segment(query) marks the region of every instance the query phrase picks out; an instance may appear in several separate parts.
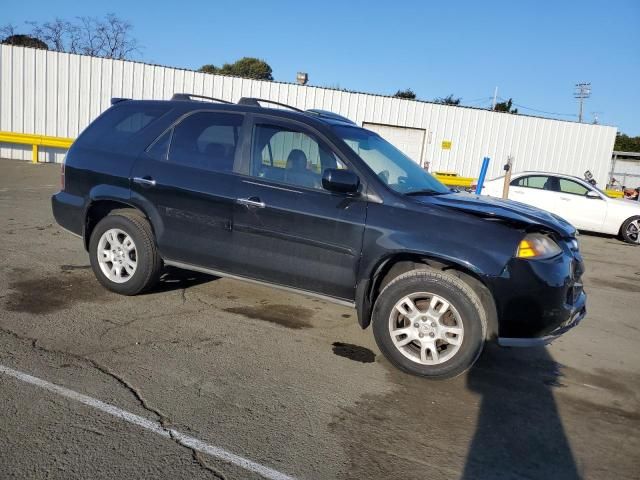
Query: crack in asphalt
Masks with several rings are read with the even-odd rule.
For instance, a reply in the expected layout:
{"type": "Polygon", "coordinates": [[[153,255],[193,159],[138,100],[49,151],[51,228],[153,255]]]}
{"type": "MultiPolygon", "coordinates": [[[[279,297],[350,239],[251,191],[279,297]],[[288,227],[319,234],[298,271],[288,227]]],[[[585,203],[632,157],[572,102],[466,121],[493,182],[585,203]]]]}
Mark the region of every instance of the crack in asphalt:
{"type": "Polygon", "coordinates": [[[181,293],[182,305],[185,305],[186,301],[187,303],[186,292],[186,287],[181,289],[181,293]]]}
{"type": "Polygon", "coordinates": [[[175,443],[191,452],[193,459],[197,462],[199,466],[213,475],[220,480],[226,480],[224,474],[208,464],[197,451],[184,443],[180,438],[176,437],[174,431],[170,428],[171,420],[163,413],[158,409],[150,405],[136,388],[125,379],[105,366],[90,358],[70,352],[62,350],[51,349],[43,346],[38,343],[38,339],[27,336],[24,336],[4,327],[0,327],[0,331],[24,342],[29,342],[34,349],[48,353],[67,356],[90,364],[91,366],[105,375],[113,379],[131,393],[142,408],[157,417],[158,424],[169,436],[175,443]]]}

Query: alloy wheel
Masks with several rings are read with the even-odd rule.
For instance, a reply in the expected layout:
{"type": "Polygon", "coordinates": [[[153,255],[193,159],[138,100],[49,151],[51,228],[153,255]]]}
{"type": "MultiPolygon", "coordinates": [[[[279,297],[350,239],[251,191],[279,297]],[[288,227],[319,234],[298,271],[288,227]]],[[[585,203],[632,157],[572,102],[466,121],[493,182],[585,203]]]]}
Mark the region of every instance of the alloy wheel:
{"type": "Polygon", "coordinates": [[[396,303],[389,317],[389,332],[394,345],[406,358],[423,365],[437,365],[449,361],[459,350],[464,338],[464,328],[461,317],[453,305],[441,296],[426,292],[420,292],[405,296],[396,303]]]}

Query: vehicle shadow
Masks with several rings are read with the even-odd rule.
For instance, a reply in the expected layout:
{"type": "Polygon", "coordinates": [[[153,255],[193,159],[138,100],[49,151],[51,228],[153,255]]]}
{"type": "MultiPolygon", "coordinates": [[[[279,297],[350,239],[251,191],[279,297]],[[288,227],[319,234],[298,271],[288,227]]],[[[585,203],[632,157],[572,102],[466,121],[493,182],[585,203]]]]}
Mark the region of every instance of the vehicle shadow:
{"type": "Polygon", "coordinates": [[[552,389],[562,387],[560,365],[555,362],[545,348],[517,349],[501,348],[495,345],[487,345],[487,349],[467,377],[467,387],[482,396],[475,432],[469,448],[462,479],[545,478],[580,479],[573,454],[564,430],[552,389]]]}
{"type": "Polygon", "coordinates": [[[220,277],[198,272],[178,268],[171,266],[165,266],[158,282],[148,293],[157,293],[166,292],[188,288],[212,281],[219,279],[220,277]]]}

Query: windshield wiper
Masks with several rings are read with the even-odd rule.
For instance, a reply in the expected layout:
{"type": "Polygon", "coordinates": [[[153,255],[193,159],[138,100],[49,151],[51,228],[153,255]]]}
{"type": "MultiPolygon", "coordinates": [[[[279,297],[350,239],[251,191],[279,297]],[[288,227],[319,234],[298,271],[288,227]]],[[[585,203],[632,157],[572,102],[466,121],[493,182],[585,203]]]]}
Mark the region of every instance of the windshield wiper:
{"type": "Polygon", "coordinates": [[[445,192],[438,191],[430,189],[421,189],[423,190],[418,190],[406,192],[405,191],[404,195],[409,196],[416,196],[421,195],[425,196],[434,195],[442,195],[447,193],[451,193],[449,191],[445,192]]]}

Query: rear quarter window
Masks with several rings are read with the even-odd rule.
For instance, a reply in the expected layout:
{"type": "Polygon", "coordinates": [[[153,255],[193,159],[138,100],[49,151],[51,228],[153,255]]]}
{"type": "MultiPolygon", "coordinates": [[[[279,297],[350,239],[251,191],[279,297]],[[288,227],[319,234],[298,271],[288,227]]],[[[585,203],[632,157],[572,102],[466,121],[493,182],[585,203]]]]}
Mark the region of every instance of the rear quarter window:
{"type": "Polygon", "coordinates": [[[82,147],[102,150],[115,151],[122,150],[136,134],[140,133],[157,119],[170,110],[171,106],[134,104],[128,105],[124,104],[112,107],[94,121],[82,134],[77,141],[82,147]]]}

